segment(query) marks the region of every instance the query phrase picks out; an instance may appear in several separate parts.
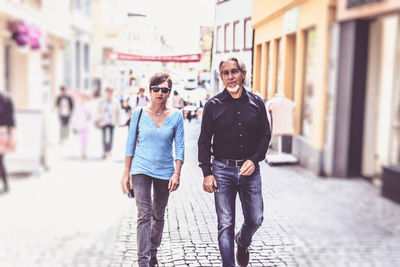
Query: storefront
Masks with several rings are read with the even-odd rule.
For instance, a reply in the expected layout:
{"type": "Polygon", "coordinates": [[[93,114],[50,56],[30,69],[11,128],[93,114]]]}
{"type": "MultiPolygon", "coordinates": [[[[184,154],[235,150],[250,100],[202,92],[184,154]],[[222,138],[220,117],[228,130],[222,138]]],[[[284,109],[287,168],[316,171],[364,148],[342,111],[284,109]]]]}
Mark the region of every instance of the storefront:
{"type": "Polygon", "coordinates": [[[361,176],[379,181],[382,177],[384,195],[397,195],[397,200],[400,201],[400,95],[399,97],[400,83],[398,71],[400,67],[400,2],[396,0],[378,1],[361,1],[339,0],[338,5],[338,19],[340,23],[340,44],[343,48],[339,54],[338,91],[335,134],[335,151],[333,169],[335,175],[343,177],[361,176]]]}
{"type": "Polygon", "coordinates": [[[254,1],[253,14],[252,20],[254,29],[253,90],[268,100],[272,98],[278,93],[295,102],[294,127],[295,131],[292,142],[292,152],[299,160],[301,165],[308,167],[318,174],[323,174],[323,156],[325,145],[325,123],[327,99],[327,74],[329,65],[327,60],[329,52],[330,36],[330,25],[334,19],[335,11],[334,1],[325,0],[289,1],[273,0],[269,1],[254,1]]]}

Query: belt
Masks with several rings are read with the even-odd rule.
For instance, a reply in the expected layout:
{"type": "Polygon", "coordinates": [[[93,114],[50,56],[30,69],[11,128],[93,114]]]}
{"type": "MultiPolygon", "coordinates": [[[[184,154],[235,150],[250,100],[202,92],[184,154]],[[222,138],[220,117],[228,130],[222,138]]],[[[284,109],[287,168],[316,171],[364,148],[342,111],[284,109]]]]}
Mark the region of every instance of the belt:
{"type": "Polygon", "coordinates": [[[230,159],[220,159],[216,158],[215,160],[219,161],[227,165],[238,167],[242,166],[247,159],[236,160],[230,159]]]}

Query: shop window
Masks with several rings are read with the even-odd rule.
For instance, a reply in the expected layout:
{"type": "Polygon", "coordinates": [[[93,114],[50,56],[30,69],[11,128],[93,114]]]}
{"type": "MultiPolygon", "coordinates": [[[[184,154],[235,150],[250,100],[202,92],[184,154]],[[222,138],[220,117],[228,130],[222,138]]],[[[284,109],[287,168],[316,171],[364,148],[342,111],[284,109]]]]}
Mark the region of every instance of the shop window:
{"type": "Polygon", "coordinates": [[[302,111],[302,135],[310,139],[312,134],[312,129],[313,123],[312,119],[313,113],[313,101],[315,93],[315,83],[314,85],[316,62],[315,58],[316,52],[316,29],[311,29],[305,32],[305,45],[304,78],[303,96],[302,111]]]}
{"type": "Polygon", "coordinates": [[[251,17],[249,17],[244,19],[244,40],[243,44],[244,46],[243,50],[247,51],[248,50],[252,50],[253,35],[253,31],[251,23],[251,17]]]}
{"type": "Polygon", "coordinates": [[[238,20],[233,22],[233,47],[232,51],[235,52],[241,51],[240,50],[241,45],[243,37],[242,36],[239,25],[239,21],[238,20]]]}

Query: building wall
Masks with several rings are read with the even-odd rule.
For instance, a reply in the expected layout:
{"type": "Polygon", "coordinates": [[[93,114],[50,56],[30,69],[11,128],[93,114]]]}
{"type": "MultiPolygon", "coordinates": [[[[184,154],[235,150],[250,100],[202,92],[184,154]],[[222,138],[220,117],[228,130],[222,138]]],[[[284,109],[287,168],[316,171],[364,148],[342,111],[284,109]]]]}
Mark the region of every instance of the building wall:
{"type": "Polygon", "coordinates": [[[277,93],[284,93],[287,98],[292,99],[295,103],[295,118],[294,122],[295,134],[299,138],[293,142],[293,154],[297,153],[301,163],[320,173],[322,152],[324,148],[325,138],[325,118],[326,114],[330,31],[330,23],[334,21],[335,7],[333,1],[323,0],[291,1],[272,0],[268,1],[254,0],[253,14],[254,42],[254,60],[255,64],[253,69],[254,85],[265,99],[270,99],[277,93]],[[302,121],[302,115],[305,111],[303,106],[303,100],[305,93],[304,84],[308,81],[312,82],[314,90],[309,104],[312,111],[310,119],[313,123],[309,133],[306,137],[302,121]],[[308,64],[305,51],[307,47],[307,34],[308,30],[315,30],[314,49],[312,76],[306,79],[304,73],[308,64]],[[302,147],[302,149],[296,149],[297,144],[302,147]],[[309,153],[302,153],[306,150],[313,151],[309,153]],[[308,150],[303,148],[309,146],[308,150]]]}
{"type": "Polygon", "coordinates": [[[385,15],[393,13],[398,12],[400,8],[400,1],[396,0],[392,0],[378,1],[375,2],[371,1],[370,3],[350,8],[347,7],[348,0],[338,0],[337,9],[337,19],[340,21],[355,19],[368,19],[373,18],[377,16],[385,15]]]}
{"type": "MultiPolygon", "coordinates": [[[[395,0],[359,2],[357,6],[348,6],[348,0],[338,0],[337,9],[337,18],[342,25],[365,22],[369,23],[368,32],[370,41],[366,42],[358,41],[358,36],[354,37],[354,43],[360,42],[356,49],[358,53],[363,46],[368,46],[367,74],[360,79],[365,79],[365,106],[361,113],[364,124],[363,133],[361,137],[363,143],[362,150],[358,152],[357,158],[360,158],[361,169],[359,175],[371,178],[381,176],[382,166],[386,166],[400,163],[398,158],[400,147],[396,141],[399,135],[395,125],[399,122],[397,115],[400,105],[398,98],[399,83],[396,75],[400,61],[399,44],[398,46],[400,21],[399,15],[400,11],[400,2],[395,0]]],[[[353,166],[349,164],[343,168],[337,168],[336,172],[350,173],[353,166]]],[[[363,66],[359,61],[352,58],[348,64],[353,64],[356,71],[363,66]]],[[[334,158],[343,158],[343,153],[336,154],[334,158]]],[[[349,90],[354,94],[356,90],[354,84],[349,90]]],[[[352,109],[349,116],[361,111],[352,109]]],[[[344,73],[338,76],[338,80],[343,80],[344,73]]],[[[344,139],[343,142],[351,142],[351,136],[348,140],[344,139]]],[[[344,153],[352,153],[350,148],[344,153]]],[[[344,57],[339,60],[348,60],[344,57]]]]}
{"type": "Polygon", "coordinates": [[[215,9],[215,19],[214,26],[212,55],[211,72],[211,86],[213,93],[213,95],[223,90],[223,85],[219,75],[218,67],[221,60],[231,57],[236,57],[242,61],[246,66],[247,72],[245,85],[250,91],[252,84],[252,45],[253,35],[251,27],[252,5],[252,1],[231,0],[230,0],[219,3],[217,2],[215,9]],[[235,47],[237,49],[233,49],[233,31],[234,23],[237,30],[235,36],[237,40],[235,47]],[[247,46],[244,45],[245,25],[246,20],[248,29],[246,34],[247,46]],[[225,25],[228,25],[227,33],[225,36],[225,25]]]}

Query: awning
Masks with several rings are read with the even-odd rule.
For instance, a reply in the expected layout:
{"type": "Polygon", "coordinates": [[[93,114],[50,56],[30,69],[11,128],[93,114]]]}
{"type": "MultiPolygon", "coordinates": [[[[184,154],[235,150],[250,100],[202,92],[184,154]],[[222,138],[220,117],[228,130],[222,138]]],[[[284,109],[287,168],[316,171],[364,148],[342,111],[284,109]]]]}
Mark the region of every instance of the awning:
{"type": "Polygon", "coordinates": [[[107,59],[111,60],[128,61],[144,61],[165,62],[182,62],[186,63],[193,62],[199,62],[201,59],[201,54],[191,54],[181,55],[161,56],[139,55],[123,53],[112,51],[111,51],[107,53],[107,59]]]}

